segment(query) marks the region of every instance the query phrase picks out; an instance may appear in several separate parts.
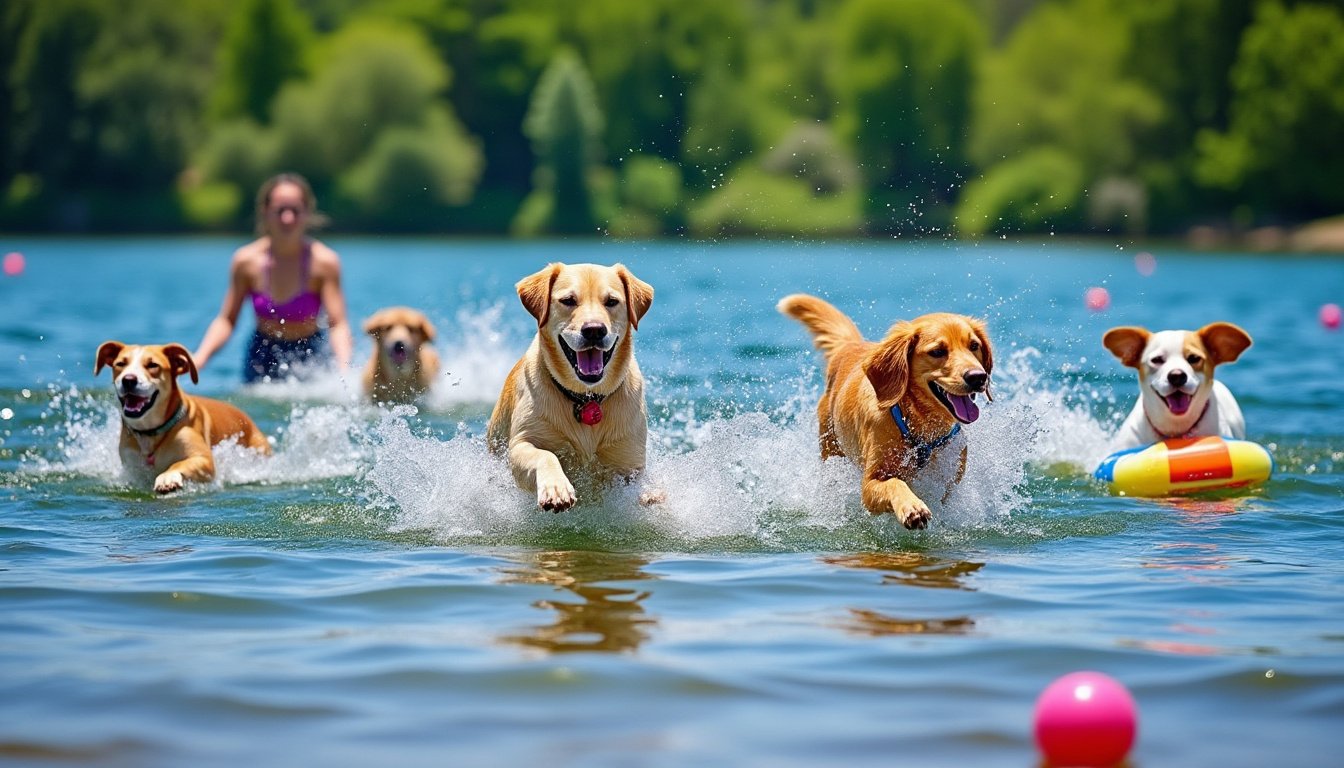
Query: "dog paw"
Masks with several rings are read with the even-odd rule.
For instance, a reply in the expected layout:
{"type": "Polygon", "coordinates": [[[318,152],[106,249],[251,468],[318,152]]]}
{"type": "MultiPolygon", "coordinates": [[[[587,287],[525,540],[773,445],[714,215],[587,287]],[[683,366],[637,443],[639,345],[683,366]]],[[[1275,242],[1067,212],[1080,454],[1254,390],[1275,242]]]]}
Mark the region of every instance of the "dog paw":
{"type": "Polygon", "coordinates": [[[641,492],[639,496],[639,503],[644,506],[650,506],[664,503],[667,499],[667,494],[665,490],[661,489],[646,489],[641,492]]]}
{"type": "Polygon", "coordinates": [[[571,508],[577,501],[576,493],[572,484],[566,478],[562,478],[558,481],[542,483],[538,485],[537,499],[539,507],[544,510],[559,512],[571,508]]]}
{"type": "Polygon", "coordinates": [[[165,494],[182,489],[184,486],[184,479],[181,473],[176,471],[165,472],[156,477],[154,484],[154,491],[159,494],[165,494]]]}
{"type": "Polygon", "coordinates": [[[917,530],[927,528],[931,519],[931,512],[925,504],[917,497],[897,503],[894,507],[895,514],[904,527],[911,530],[917,530]]]}

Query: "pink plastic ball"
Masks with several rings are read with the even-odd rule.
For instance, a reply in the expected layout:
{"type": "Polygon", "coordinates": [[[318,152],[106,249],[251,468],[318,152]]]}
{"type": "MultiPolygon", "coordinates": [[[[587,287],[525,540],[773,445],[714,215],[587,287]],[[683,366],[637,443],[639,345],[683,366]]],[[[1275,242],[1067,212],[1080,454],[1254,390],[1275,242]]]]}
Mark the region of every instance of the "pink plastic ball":
{"type": "Polygon", "coordinates": [[[1340,328],[1341,324],[1341,307],[1333,303],[1327,303],[1321,307],[1319,314],[1319,318],[1322,325],[1326,328],[1332,330],[1336,330],[1340,328]]]}
{"type": "Polygon", "coordinates": [[[1034,731],[1036,742],[1050,765],[1092,768],[1110,768],[1123,760],[1133,745],[1137,728],[1137,715],[1135,703],[1126,688],[1113,678],[1099,672],[1083,671],[1065,675],[1049,685],[1037,700],[1034,717],[1034,731]]]}
{"type": "Polygon", "coordinates": [[[11,276],[16,276],[22,273],[25,267],[25,260],[23,254],[19,252],[9,252],[3,258],[3,270],[6,275],[11,276]]]}
{"type": "Polygon", "coordinates": [[[1147,277],[1153,275],[1156,270],[1156,259],[1152,253],[1144,251],[1135,255],[1134,260],[1135,266],[1140,275],[1147,277]]]}
{"type": "Polygon", "coordinates": [[[1087,289],[1085,293],[1085,302],[1088,309],[1095,312],[1104,310],[1110,305],[1110,296],[1108,291],[1104,287],[1093,287],[1087,289]]]}

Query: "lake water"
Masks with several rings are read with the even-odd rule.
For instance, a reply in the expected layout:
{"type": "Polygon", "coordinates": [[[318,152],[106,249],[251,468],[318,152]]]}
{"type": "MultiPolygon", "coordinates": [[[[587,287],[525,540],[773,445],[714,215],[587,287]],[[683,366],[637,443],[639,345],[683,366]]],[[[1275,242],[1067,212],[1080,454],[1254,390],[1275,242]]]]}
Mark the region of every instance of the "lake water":
{"type": "MultiPolygon", "coordinates": [[[[219,482],[161,499],[123,480],[116,450],[118,420],[109,377],[91,372],[100,341],[196,344],[219,304],[235,239],[6,239],[0,249],[25,253],[27,270],[0,287],[0,763],[153,766],[423,765],[686,766],[1036,766],[1032,704],[1051,679],[1078,669],[1102,670],[1128,686],[1141,710],[1132,766],[1326,766],[1344,746],[1344,335],[1318,325],[1317,307],[1344,298],[1341,260],[1154,250],[1156,272],[1140,275],[1132,248],[1075,244],[517,243],[337,238],[353,320],[392,303],[421,307],[437,324],[447,374],[423,408],[377,409],[356,402],[357,375],[246,389],[238,383],[249,318],[192,390],[241,404],[277,442],[270,460],[222,450],[219,482]],[[504,377],[536,330],[512,284],[550,261],[623,262],[658,291],[635,341],[650,397],[650,479],[668,492],[666,504],[644,509],[617,491],[558,515],[540,512],[483,446],[484,425],[504,377]],[[968,475],[922,532],[864,512],[853,467],[817,459],[814,424],[820,361],[801,327],[773,310],[778,297],[801,290],[825,295],[875,338],[894,320],[940,309],[985,317],[996,345],[996,399],[971,427],[968,475]],[[1238,395],[1252,439],[1269,447],[1278,465],[1274,480],[1240,498],[1170,502],[1113,497],[1089,475],[1137,393],[1137,381],[1099,343],[1110,325],[1187,328],[1229,319],[1250,331],[1256,345],[1217,375],[1238,395]],[[1093,284],[1110,289],[1111,308],[1089,313],[1082,295],[1093,284]]],[[[372,343],[358,336],[360,366],[372,343]]]]}

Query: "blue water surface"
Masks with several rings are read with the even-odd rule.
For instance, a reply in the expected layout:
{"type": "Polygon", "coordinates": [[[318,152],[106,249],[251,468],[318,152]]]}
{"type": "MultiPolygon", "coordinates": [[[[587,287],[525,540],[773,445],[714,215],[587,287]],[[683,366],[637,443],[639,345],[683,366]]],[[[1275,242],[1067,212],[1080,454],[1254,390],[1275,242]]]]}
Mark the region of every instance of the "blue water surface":
{"type": "Polygon", "coordinates": [[[1148,277],[1136,270],[1134,248],[1110,244],[489,242],[331,237],[342,257],[360,367],[372,349],[358,323],[382,305],[418,306],[437,324],[445,374],[420,407],[377,408],[359,403],[357,369],[302,383],[240,385],[249,318],[190,391],[238,403],[276,440],[270,460],[222,447],[218,482],[160,499],[122,475],[116,447],[119,424],[108,375],[93,376],[94,351],[103,340],[196,345],[221,301],[233,239],[8,239],[0,248],[25,254],[26,270],[0,284],[0,764],[155,766],[435,765],[674,766],[1037,766],[1032,705],[1049,681],[1074,670],[1101,670],[1128,686],[1141,717],[1130,766],[1316,766],[1333,764],[1344,745],[1344,336],[1318,325],[1317,308],[1344,299],[1344,263],[1336,259],[1150,249],[1158,268],[1148,277]],[[657,290],[635,343],[649,385],[649,482],[667,492],[664,505],[639,507],[632,489],[585,492],[579,508],[543,514],[484,447],[483,428],[504,377],[536,331],[512,286],[550,261],[623,263],[657,290]],[[815,438],[820,359],[802,328],[773,309],[780,296],[804,290],[828,298],[875,338],[895,320],[937,310],[986,318],[994,341],[996,399],[969,428],[968,474],[919,533],[862,510],[856,470],[842,460],[820,463],[815,438]],[[1137,394],[1137,380],[1099,344],[1107,327],[1194,328],[1219,319],[1238,323],[1256,344],[1217,374],[1239,398],[1251,437],[1274,453],[1276,477],[1243,496],[1171,501],[1116,497],[1089,476],[1137,394]],[[1109,289],[1112,306],[1092,313],[1082,299],[1090,285],[1109,289]]]}

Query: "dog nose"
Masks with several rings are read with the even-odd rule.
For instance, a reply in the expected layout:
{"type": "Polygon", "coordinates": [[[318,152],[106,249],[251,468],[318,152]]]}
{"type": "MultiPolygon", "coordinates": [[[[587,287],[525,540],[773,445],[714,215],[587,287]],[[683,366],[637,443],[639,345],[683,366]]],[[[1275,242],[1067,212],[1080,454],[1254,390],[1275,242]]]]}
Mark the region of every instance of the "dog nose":
{"type": "Polygon", "coordinates": [[[1178,387],[1184,385],[1187,380],[1187,374],[1182,370],[1171,370],[1167,377],[1170,384],[1178,387]]]}
{"type": "Polygon", "coordinates": [[[396,341],[392,346],[392,351],[399,354],[406,352],[406,343],[403,341],[396,341]]]}
{"type": "Polygon", "coordinates": [[[581,328],[581,335],[585,340],[594,342],[602,340],[607,334],[607,328],[604,323],[594,322],[590,322],[584,324],[581,328]]]}
{"type": "Polygon", "coordinates": [[[988,382],[989,374],[983,370],[977,369],[968,372],[963,375],[963,379],[969,389],[975,391],[982,391],[988,382]]]}
{"type": "Polygon", "coordinates": [[[120,380],[120,385],[123,390],[127,390],[134,389],[138,384],[137,377],[133,374],[127,373],[120,380]]]}

